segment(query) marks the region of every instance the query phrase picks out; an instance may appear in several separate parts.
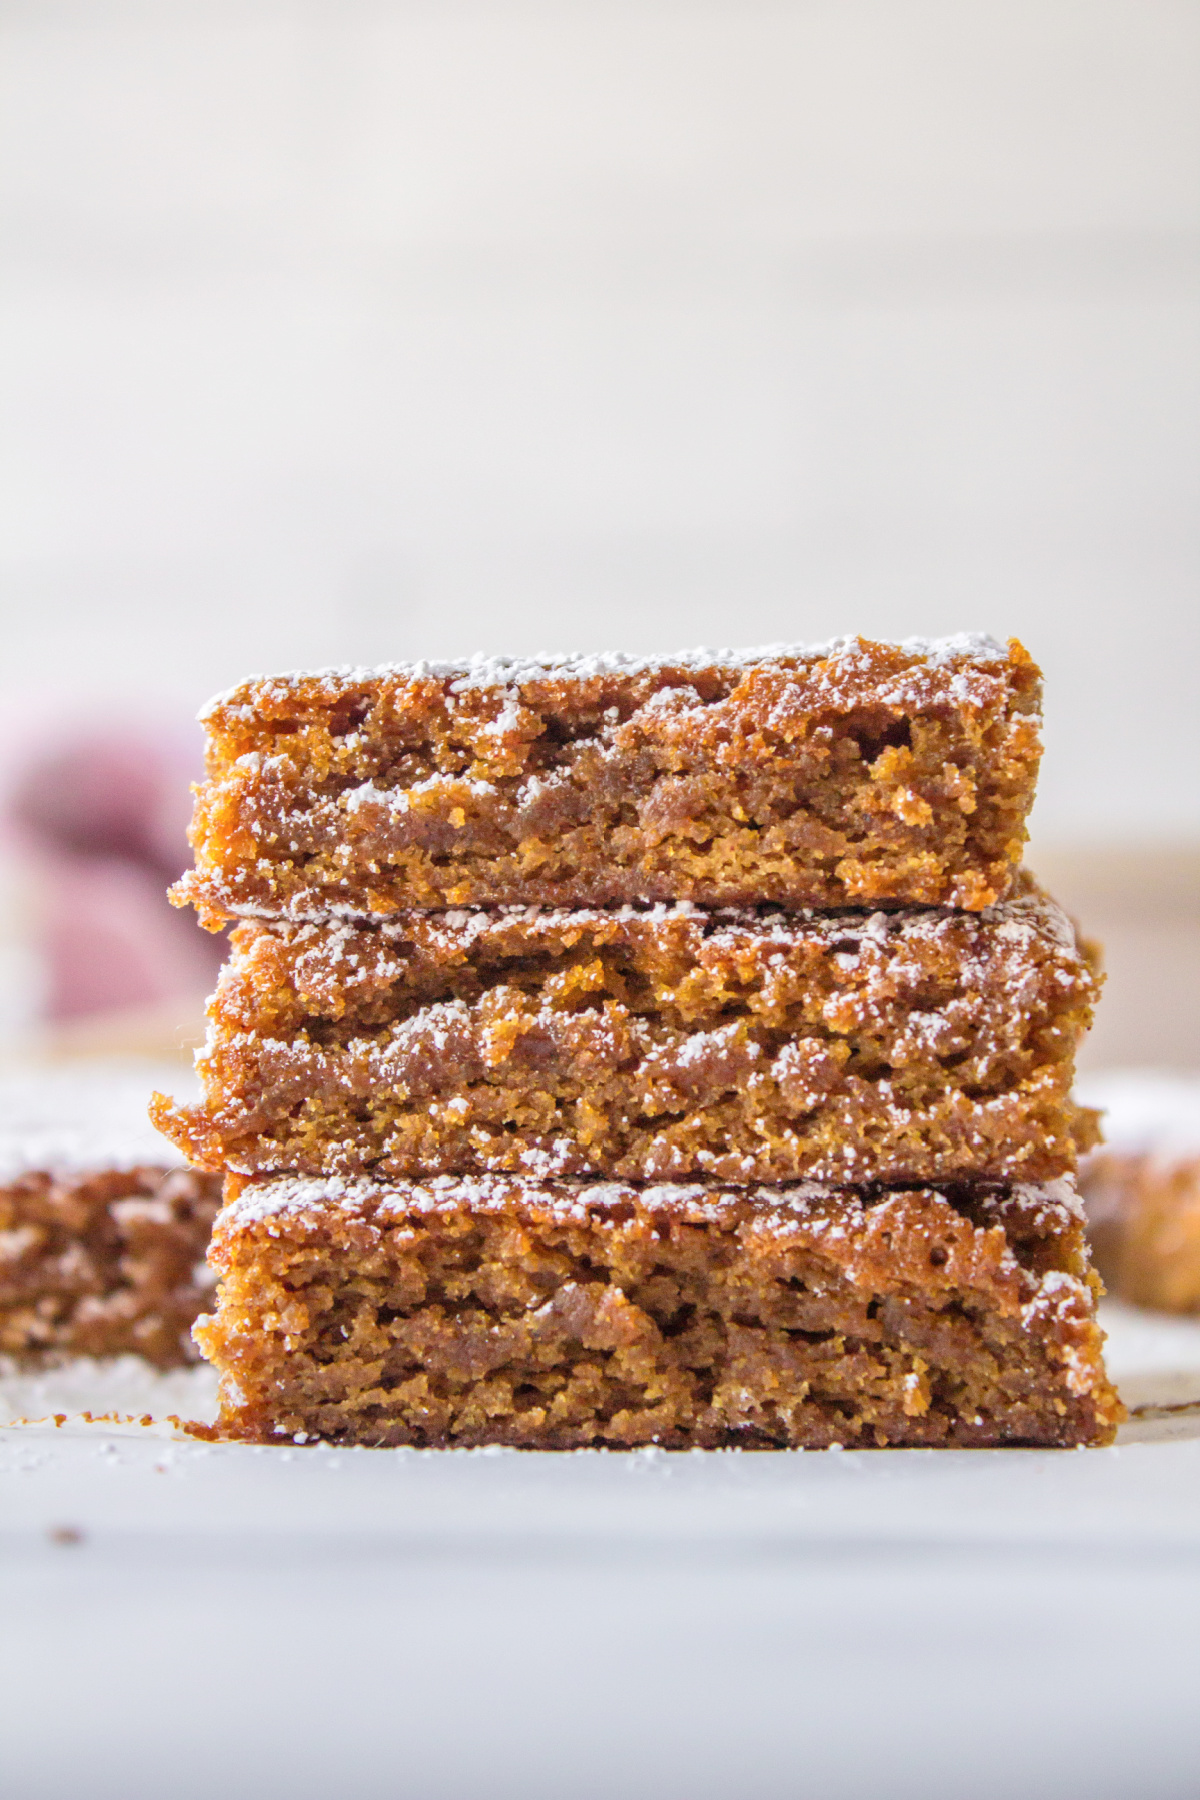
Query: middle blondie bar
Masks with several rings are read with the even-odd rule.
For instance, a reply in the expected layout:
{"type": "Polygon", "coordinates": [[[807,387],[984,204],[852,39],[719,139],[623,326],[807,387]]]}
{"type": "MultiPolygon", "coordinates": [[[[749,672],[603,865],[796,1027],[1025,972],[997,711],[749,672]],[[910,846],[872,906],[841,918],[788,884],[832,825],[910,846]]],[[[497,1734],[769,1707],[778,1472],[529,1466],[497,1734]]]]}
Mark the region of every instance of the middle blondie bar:
{"type": "Polygon", "coordinates": [[[399,915],[378,923],[243,922],[212,1004],[210,1040],[198,1064],[207,1098],[191,1108],[156,1100],[155,1121],[201,1168],[388,1176],[497,1172],[651,1180],[699,1177],[740,1184],[801,1179],[865,1184],[972,1178],[1046,1180],[1068,1172],[1092,1139],[1091,1121],[1069,1098],[1076,1041],[1089,1024],[1099,978],[1064,913],[1024,876],[1017,896],[975,915],[936,908],[866,914],[699,909],[686,904],[641,910],[519,908],[399,915]]]}

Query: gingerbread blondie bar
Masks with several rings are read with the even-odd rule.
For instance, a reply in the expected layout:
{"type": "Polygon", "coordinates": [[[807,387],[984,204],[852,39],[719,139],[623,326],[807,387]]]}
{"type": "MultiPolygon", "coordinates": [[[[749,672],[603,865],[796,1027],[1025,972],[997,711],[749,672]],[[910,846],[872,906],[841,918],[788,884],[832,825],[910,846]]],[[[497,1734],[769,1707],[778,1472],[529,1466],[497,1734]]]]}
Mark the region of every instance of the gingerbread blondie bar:
{"type": "Polygon", "coordinates": [[[1096,1077],[1080,1084],[1080,1097],[1103,1112],[1104,1145],[1087,1158],[1079,1173],[1094,1258],[1107,1286],[1118,1297],[1138,1305],[1173,1312],[1200,1312],[1200,1080],[1145,1071],[1131,1071],[1096,1077]]]}
{"type": "Polygon", "coordinates": [[[803,1186],[770,1190],[542,1183],[492,1177],[390,1185],[364,1180],[231,1179],[211,1253],[220,1278],[216,1313],[197,1322],[196,1338],[221,1375],[220,1435],[257,1441],[313,1438],[358,1444],[707,1447],[1072,1445],[1109,1442],[1124,1411],[1105,1375],[1079,1204],[1072,1184],[869,1191],[803,1186]]]}
{"type": "Polygon", "coordinates": [[[0,1354],[24,1366],[82,1356],[136,1354],[162,1369],[197,1361],[189,1329],[212,1291],[204,1256],[221,1195],[218,1177],[180,1167],[178,1155],[145,1121],[147,1096],[162,1070],[51,1070],[0,1081],[0,1354]]]}
{"type": "Polygon", "coordinates": [[[198,1062],[206,1098],[190,1108],[155,1099],[155,1121],[200,1168],[393,1175],[496,1171],[656,1180],[700,1175],[735,1184],[785,1180],[920,1181],[965,1175],[1044,1180],[1072,1170],[1091,1123],[1070,1101],[1075,1041],[1089,1023],[1098,979],[1065,914],[1025,877],[1022,893],[979,914],[923,909],[825,914],[671,908],[419,913],[359,924],[242,923],[212,1004],[210,1042],[198,1062]]]}
{"type": "Polygon", "coordinates": [[[346,917],[424,907],[510,904],[597,905],[684,899],[712,905],[776,902],[790,906],[945,904],[977,911],[1008,895],[1021,851],[1040,756],[1040,674],[1020,644],[963,636],[887,644],[850,637],[825,646],[687,653],[658,661],[616,656],[392,666],[251,679],[206,708],[208,781],[198,790],[192,833],[196,866],[172,891],[215,930],[231,916],[346,917]]]}

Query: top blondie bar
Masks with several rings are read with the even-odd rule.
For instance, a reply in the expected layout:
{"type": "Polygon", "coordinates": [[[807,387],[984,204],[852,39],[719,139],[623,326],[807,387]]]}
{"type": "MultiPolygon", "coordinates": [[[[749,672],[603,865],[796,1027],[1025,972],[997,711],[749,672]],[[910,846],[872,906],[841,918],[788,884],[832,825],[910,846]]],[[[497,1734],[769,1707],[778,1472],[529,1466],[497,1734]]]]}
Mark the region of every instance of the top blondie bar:
{"type": "Polygon", "coordinates": [[[176,904],[192,903],[212,930],[235,916],[381,916],[403,909],[513,904],[598,905],[683,900],[709,905],[779,904],[795,907],[943,905],[978,911],[1011,893],[1040,757],[1040,672],[1019,643],[962,635],[885,644],[853,636],[822,645],[691,652],[655,659],[608,655],[403,664],[251,678],[207,706],[207,780],[198,788],[192,834],[196,866],[172,890],[176,904]]]}

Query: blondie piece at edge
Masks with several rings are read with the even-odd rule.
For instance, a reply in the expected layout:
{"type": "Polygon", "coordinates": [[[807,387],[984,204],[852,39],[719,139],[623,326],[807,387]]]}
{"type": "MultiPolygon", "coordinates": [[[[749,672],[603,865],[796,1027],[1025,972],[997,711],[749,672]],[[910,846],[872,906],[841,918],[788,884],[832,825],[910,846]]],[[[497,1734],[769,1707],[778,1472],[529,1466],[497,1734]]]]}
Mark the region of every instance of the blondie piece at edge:
{"type": "Polygon", "coordinates": [[[847,638],[826,646],[690,653],[656,661],[617,656],[393,666],[252,679],[206,708],[208,781],[198,790],[192,833],[196,864],[172,892],[215,930],[231,916],[384,915],[404,908],[509,904],[602,905],[652,901],[803,906],[945,904],[977,911],[1008,894],[1024,840],[1040,754],[1040,673],[1019,644],[965,636],[890,644],[847,638]]]}
{"type": "Polygon", "coordinates": [[[189,1329],[212,1293],[204,1260],[221,1193],[220,1177],[180,1167],[178,1155],[146,1122],[146,1106],[155,1077],[164,1072],[65,1068],[0,1080],[0,1356],[29,1367],[74,1357],[136,1354],[163,1370],[197,1361],[189,1329]]]}
{"type": "Polygon", "coordinates": [[[215,1435],[267,1442],[281,1437],[373,1445],[576,1447],[809,1447],[1070,1445],[1108,1443],[1124,1411],[1105,1374],[1080,1210],[1073,1184],[870,1192],[802,1186],[745,1192],[696,1187],[538,1184],[498,1177],[399,1184],[285,1178],[230,1182],[211,1251],[220,1279],[216,1314],[197,1322],[195,1338],[221,1375],[222,1411],[215,1435]]]}
{"type": "Polygon", "coordinates": [[[1091,1077],[1080,1084],[1080,1099],[1103,1111],[1104,1145],[1085,1160],[1079,1173],[1093,1256],[1106,1285],[1115,1296],[1136,1305],[1175,1313],[1200,1313],[1200,1079],[1151,1071],[1126,1071],[1091,1077]]]}
{"type": "Polygon", "coordinates": [[[1020,895],[976,915],[937,909],[822,914],[673,908],[417,913],[373,924],[242,923],[210,1009],[210,1040],[198,1063],[206,1099],[190,1108],[155,1099],[155,1120],[196,1165],[213,1169],[410,1176],[491,1171],[650,1180],[702,1177],[739,1184],[807,1178],[845,1182],[1052,1178],[1071,1171],[1093,1123],[1070,1099],[1076,1042],[1089,1023],[1098,980],[1067,916],[1025,877],[1020,895]]]}

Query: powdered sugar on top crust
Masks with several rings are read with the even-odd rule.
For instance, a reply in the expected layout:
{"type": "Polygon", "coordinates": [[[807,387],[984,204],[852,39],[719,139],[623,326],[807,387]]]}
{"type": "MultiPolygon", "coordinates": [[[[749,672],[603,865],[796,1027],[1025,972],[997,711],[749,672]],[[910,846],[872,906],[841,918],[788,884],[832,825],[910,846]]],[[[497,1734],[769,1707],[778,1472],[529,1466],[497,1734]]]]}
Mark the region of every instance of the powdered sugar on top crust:
{"type": "Polygon", "coordinates": [[[178,1168],[183,1163],[178,1150],[150,1124],[146,1110],[155,1087],[178,1088],[182,1073],[177,1065],[125,1060],[23,1071],[0,1078],[0,1182],[40,1172],[57,1178],[141,1167],[178,1168]]]}
{"type": "MultiPolygon", "coordinates": [[[[341,949],[350,954],[361,929],[376,933],[382,945],[403,944],[416,934],[427,949],[450,956],[466,956],[481,939],[500,936],[507,925],[520,925],[531,938],[556,939],[567,933],[609,929],[614,923],[656,925],[687,921],[712,942],[736,934],[789,947],[801,936],[846,943],[841,955],[857,956],[865,943],[884,950],[898,941],[935,941],[950,928],[962,929],[963,915],[953,909],[906,907],[888,911],[876,910],[761,907],[701,907],[688,901],[633,906],[560,908],[516,905],[486,908],[414,909],[376,920],[351,912],[292,925],[298,943],[310,940],[323,956],[336,959],[341,949]]],[[[985,927],[987,936],[1011,946],[1015,953],[1028,952],[1039,938],[1075,959],[1078,950],[1075,928],[1065,911],[1029,879],[1026,890],[967,917],[985,927]]],[[[260,917],[279,918],[263,908],[260,917]]]]}
{"type": "MultiPolygon", "coordinates": [[[[268,1177],[247,1183],[218,1217],[217,1229],[238,1230],[273,1219],[318,1217],[333,1208],[352,1215],[373,1212],[375,1217],[453,1211],[466,1207],[491,1213],[522,1204],[551,1209],[565,1219],[583,1219],[590,1210],[636,1205],[651,1211],[684,1212],[695,1221],[716,1220],[731,1206],[768,1216],[772,1213],[804,1214],[841,1199],[853,1205],[887,1198],[887,1189],[873,1195],[848,1187],[804,1181],[784,1186],[739,1189],[699,1183],[651,1183],[638,1185],[617,1181],[537,1181],[515,1174],[437,1176],[419,1181],[388,1183],[364,1177],[268,1177]]],[[[1083,1217],[1073,1179],[1063,1178],[1046,1183],[994,1185],[995,1194],[1026,1208],[1059,1209],[1065,1222],[1083,1217]]]]}
{"type": "MultiPolygon", "coordinates": [[[[481,689],[512,690],[530,682],[547,679],[586,680],[608,676],[637,676],[662,670],[682,670],[718,667],[741,669],[777,662],[810,664],[836,658],[844,668],[868,652],[861,637],[845,636],[817,643],[777,644],[738,649],[700,647],[663,655],[645,656],[619,652],[587,653],[541,653],[526,657],[474,656],[468,659],[387,663],[373,667],[346,665],[249,677],[210,699],[198,716],[203,723],[219,710],[237,704],[250,690],[280,695],[302,683],[315,682],[350,690],[369,682],[431,679],[449,682],[453,693],[481,689]]],[[[883,645],[932,669],[951,669],[960,664],[977,665],[1008,660],[1008,648],[988,634],[961,633],[941,638],[912,637],[883,645]]]]}
{"type": "MultiPolygon", "coordinates": [[[[276,922],[333,964],[358,952],[361,932],[371,932],[383,951],[416,939],[428,953],[466,957],[481,940],[501,937],[507,928],[519,926],[532,938],[556,939],[567,933],[610,929],[615,925],[653,926],[687,923],[713,943],[738,937],[790,946],[801,936],[835,942],[846,940],[842,955],[857,956],[865,945],[887,950],[898,942],[935,942],[950,929],[962,926],[963,915],[951,907],[907,907],[890,910],[782,908],[777,905],[704,907],[686,900],[606,907],[510,905],[474,908],[410,909],[374,919],[355,907],[320,907],[307,916],[298,908],[239,907],[240,917],[276,922]]],[[[1017,893],[969,917],[987,928],[986,936],[1009,946],[1015,955],[1031,951],[1038,939],[1076,960],[1079,948],[1075,926],[1060,905],[1041,889],[1028,871],[1022,871],[1017,893]]]]}
{"type": "Polygon", "coordinates": [[[1075,1219],[1082,1222],[1086,1217],[1086,1211],[1074,1177],[1061,1177],[1055,1180],[1039,1185],[1031,1184],[1017,1184],[1012,1191],[1017,1203],[1023,1207],[1044,1204],[1051,1204],[1061,1207],[1075,1219]]]}
{"type": "Polygon", "coordinates": [[[1076,1097],[1085,1105],[1103,1110],[1104,1147],[1116,1155],[1160,1158],[1168,1160],[1200,1158],[1200,1079],[1151,1070],[1127,1070],[1082,1077],[1076,1085],[1076,1097]]]}

